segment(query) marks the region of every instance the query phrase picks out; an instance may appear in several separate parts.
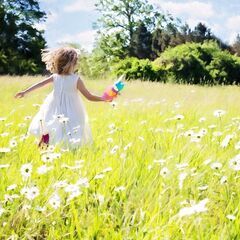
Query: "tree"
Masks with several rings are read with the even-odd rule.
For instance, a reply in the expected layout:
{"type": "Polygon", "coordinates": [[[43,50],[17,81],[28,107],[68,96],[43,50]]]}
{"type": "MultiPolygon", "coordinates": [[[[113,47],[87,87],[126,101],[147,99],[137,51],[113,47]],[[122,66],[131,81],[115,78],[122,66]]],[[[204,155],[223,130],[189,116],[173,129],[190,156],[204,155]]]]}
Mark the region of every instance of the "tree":
{"type": "Polygon", "coordinates": [[[46,16],[45,12],[41,11],[37,0],[1,0],[0,3],[0,68],[0,74],[16,74],[37,73],[41,73],[44,66],[41,60],[41,49],[46,47],[46,42],[43,36],[43,31],[40,31],[35,27],[37,23],[44,21],[46,16]]]}
{"type": "Polygon", "coordinates": [[[119,45],[115,43],[120,41],[119,48],[123,45],[123,49],[119,49],[121,53],[121,50],[123,54],[122,59],[125,55],[130,56],[134,56],[134,44],[133,35],[137,28],[140,21],[144,22],[147,29],[151,31],[157,25],[164,19],[163,15],[156,11],[154,9],[153,5],[149,4],[147,0],[99,0],[96,5],[97,9],[102,15],[98,20],[96,25],[101,31],[101,40],[107,42],[112,36],[115,40],[114,42],[111,38],[111,42],[115,44],[109,46],[109,48],[113,48],[117,45],[119,45]]]}
{"type": "Polygon", "coordinates": [[[240,56],[240,34],[238,34],[235,41],[232,46],[233,52],[238,56],[240,56]]]}
{"type": "Polygon", "coordinates": [[[134,40],[132,40],[134,44],[133,45],[133,52],[134,56],[140,59],[146,59],[146,58],[150,59],[151,58],[152,50],[151,52],[152,35],[147,29],[144,23],[141,21],[139,24],[139,25],[135,31],[134,32],[132,38],[134,40]]]}
{"type": "Polygon", "coordinates": [[[208,27],[204,24],[200,22],[199,22],[192,33],[194,40],[194,42],[203,42],[204,40],[208,40],[212,39],[212,34],[210,28],[206,28],[208,27]]]}

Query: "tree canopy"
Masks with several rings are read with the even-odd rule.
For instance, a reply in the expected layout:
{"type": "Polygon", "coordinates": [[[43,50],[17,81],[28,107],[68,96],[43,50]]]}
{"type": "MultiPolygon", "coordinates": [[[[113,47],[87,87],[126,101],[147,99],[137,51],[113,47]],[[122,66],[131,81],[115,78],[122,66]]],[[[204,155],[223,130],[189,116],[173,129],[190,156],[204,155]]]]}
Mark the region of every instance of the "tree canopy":
{"type": "Polygon", "coordinates": [[[40,8],[37,0],[1,0],[0,3],[0,74],[27,74],[41,73],[45,67],[41,61],[41,49],[46,47],[46,42],[43,36],[43,31],[39,31],[36,27],[36,24],[45,20],[46,14],[40,8]]]}

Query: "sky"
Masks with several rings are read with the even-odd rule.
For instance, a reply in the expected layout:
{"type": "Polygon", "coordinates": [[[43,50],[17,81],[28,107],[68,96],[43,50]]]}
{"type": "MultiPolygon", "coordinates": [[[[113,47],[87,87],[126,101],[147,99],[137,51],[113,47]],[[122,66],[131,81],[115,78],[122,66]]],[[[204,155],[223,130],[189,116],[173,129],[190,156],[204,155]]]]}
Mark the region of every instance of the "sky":
{"type": "MultiPolygon", "coordinates": [[[[92,49],[96,32],[93,28],[93,23],[97,21],[99,14],[95,9],[94,5],[98,0],[40,0],[40,6],[47,14],[47,18],[46,22],[38,24],[36,27],[40,29],[44,29],[48,47],[57,47],[60,43],[69,42],[79,43],[84,48],[89,51],[92,49]]],[[[156,5],[164,13],[169,13],[176,17],[180,18],[183,22],[187,22],[192,29],[199,22],[205,23],[211,29],[213,33],[227,43],[233,43],[238,33],[240,34],[240,0],[169,0],[149,0],[149,3],[156,5]]]]}

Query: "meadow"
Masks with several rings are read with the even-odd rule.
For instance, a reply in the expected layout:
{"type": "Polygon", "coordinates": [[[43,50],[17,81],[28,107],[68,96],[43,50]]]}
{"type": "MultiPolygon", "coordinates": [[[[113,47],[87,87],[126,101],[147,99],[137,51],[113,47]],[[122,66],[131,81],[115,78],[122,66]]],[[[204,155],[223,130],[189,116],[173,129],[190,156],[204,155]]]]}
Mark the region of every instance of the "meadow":
{"type": "MultiPolygon", "coordinates": [[[[57,146],[44,151],[37,148],[37,140],[32,136],[26,135],[29,123],[47,94],[51,91],[51,86],[31,93],[22,99],[14,99],[13,94],[42,79],[41,77],[17,77],[1,76],[0,81],[0,198],[0,239],[119,239],[144,239],[148,240],[161,239],[202,239],[217,240],[240,239],[239,227],[240,223],[239,204],[240,194],[239,188],[240,152],[240,116],[239,112],[240,90],[238,86],[218,86],[214,87],[166,84],[135,81],[127,82],[124,90],[115,103],[97,103],[84,100],[90,121],[94,143],[73,151],[57,146]]],[[[85,84],[92,92],[100,95],[111,80],[86,80],[85,84]]]]}

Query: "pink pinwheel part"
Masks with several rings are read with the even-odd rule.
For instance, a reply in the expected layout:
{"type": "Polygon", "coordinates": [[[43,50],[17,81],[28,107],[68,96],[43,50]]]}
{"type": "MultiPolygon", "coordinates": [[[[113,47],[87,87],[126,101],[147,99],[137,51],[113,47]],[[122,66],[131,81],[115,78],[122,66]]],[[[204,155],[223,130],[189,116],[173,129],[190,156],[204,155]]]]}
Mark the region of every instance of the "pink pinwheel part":
{"type": "Polygon", "coordinates": [[[102,97],[103,100],[106,101],[112,101],[113,99],[114,98],[108,95],[109,94],[104,93],[102,97]]]}

